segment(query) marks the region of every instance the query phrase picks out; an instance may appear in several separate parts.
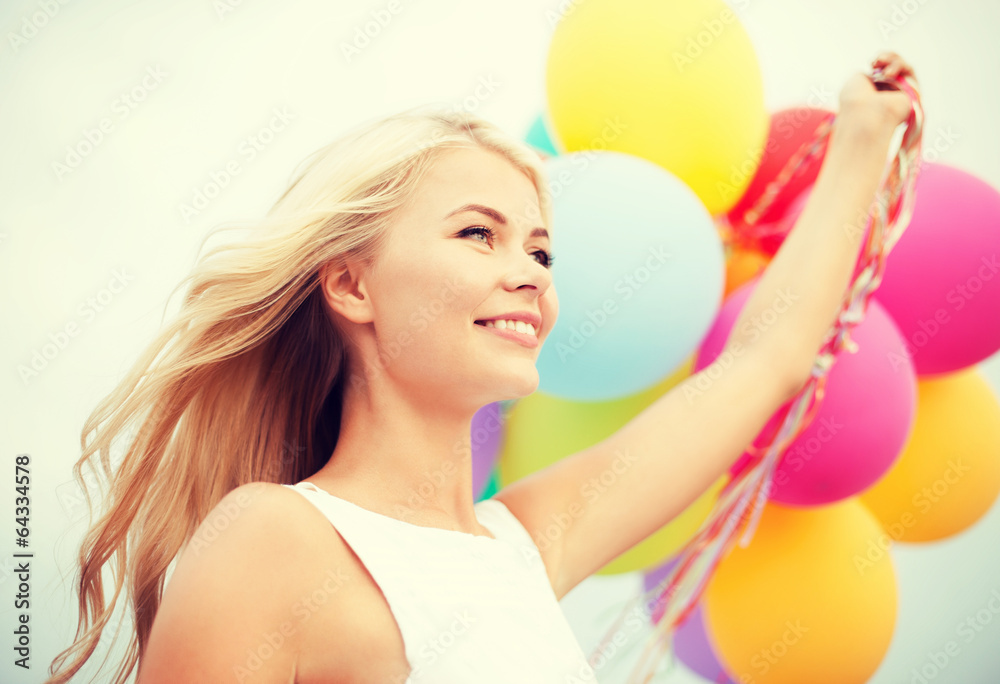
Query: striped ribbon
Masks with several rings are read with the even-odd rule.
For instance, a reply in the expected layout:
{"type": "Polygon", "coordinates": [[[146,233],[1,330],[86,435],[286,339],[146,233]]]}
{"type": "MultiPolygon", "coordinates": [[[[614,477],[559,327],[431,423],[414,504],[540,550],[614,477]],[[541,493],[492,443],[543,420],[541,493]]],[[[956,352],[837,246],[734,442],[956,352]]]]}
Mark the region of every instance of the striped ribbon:
{"type": "MultiPolygon", "coordinates": [[[[812,421],[824,395],[828,373],[841,349],[854,353],[858,347],[850,337],[850,329],[862,321],[870,298],[881,282],[886,258],[911,219],[919,167],[924,116],[917,81],[908,75],[889,79],[877,71],[868,75],[878,89],[897,89],[910,96],[912,109],[897,151],[877,191],[874,211],[869,212],[865,228],[867,233],[860,259],[840,311],[816,357],[809,379],[789,403],[777,434],[764,439],[762,447],[749,446],[747,463],[725,484],[708,518],[678,554],[678,561],[658,585],[632,599],[589,657],[593,663],[621,631],[626,616],[638,609],[649,615],[654,628],[626,684],[646,684],[665,663],[672,666],[672,634],[694,609],[717,566],[738,540],[741,547],[749,545],[770,491],[774,471],[787,447],[812,421]]],[[[745,215],[744,240],[755,240],[774,228],[755,224],[788,184],[816,156],[821,154],[836,117],[833,113],[818,126],[812,140],[802,145],[745,215]]]]}

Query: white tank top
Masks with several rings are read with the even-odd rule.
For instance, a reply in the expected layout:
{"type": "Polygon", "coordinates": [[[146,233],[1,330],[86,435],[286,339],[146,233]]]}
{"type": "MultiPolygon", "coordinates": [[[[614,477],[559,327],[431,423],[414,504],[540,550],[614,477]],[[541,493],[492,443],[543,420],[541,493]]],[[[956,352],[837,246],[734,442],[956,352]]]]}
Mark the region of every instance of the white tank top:
{"type": "Polygon", "coordinates": [[[373,512],[326,492],[308,481],[288,486],[307,498],[327,517],[368,570],[385,597],[400,630],[411,672],[404,684],[502,684],[572,684],[598,681],[568,623],[549,581],[537,548],[526,529],[502,502],[491,498],[475,503],[476,518],[495,538],[418,525],[373,512]]]}

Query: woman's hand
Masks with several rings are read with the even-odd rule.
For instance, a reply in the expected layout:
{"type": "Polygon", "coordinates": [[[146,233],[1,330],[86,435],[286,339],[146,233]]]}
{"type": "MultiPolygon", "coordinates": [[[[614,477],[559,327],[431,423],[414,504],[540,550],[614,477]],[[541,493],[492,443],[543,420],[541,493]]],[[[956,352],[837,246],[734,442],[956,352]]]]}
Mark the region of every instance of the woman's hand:
{"type": "MultiPolygon", "coordinates": [[[[904,122],[909,118],[912,108],[909,96],[885,82],[875,83],[869,75],[858,71],[850,77],[842,88],[839,98],[840,110],[837,116],[837,126],[843,130],[859,131],[866,134],[891,135],[899,124],[904,122]]],[[[887,77],[895,77],[906,75],[916,80],[912,67],[894,52],[884,52],[871,62],[875,72],[887,77]]]]}

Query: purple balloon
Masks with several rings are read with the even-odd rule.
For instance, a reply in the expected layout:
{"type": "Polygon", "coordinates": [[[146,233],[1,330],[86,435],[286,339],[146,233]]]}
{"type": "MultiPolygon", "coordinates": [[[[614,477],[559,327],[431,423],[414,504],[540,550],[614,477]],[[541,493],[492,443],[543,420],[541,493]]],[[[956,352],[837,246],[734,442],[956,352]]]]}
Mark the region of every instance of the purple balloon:
{"type": "Polygon", "coordinates": [[[499,450],[500,441],[503,431],[503,427],[500,417],[500,402],[494,402],[483,407],[477,411],[472,420],[471,427],[472,472],[474,497],[478,499],[486,487],[495,464],[499,450]]]}
{"type": "MultiPolygon", "coordinates": [[[[676,628],[673,639],[673,650],[678,660],[695,673],[708,680],[720,684],[735,684],[720,663],[711,644],[704,619],[700,601],[685,620],[676,628]]],[[[644,584],[646,592],[661,583],[680,558],[675,557],[644,575],[644,584]]]]}

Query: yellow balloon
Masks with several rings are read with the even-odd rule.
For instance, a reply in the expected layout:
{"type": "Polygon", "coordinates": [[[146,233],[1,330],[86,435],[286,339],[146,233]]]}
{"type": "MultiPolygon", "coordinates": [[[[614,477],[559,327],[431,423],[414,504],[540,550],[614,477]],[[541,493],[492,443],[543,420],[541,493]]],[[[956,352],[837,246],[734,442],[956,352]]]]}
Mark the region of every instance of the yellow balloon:
{"type": "Polygon", "coordinates": [[[875,514],[890,537],[903,542],[924,542],[942,539],[967,529],[987,512],[1000,495],[1000,403],[986,380],[973,368],[940,376],[918,377],[918,403],[913,432],[902,453],[891,469],[870,488],[860,495],[861,500],[875,514]]]}
{"type": "MultiPolygon", "coordinates": [[[[588,402],[569,400],[538,392],[518,401],[506,416],[504,436],[498,461],[501,483],[510,483],[552,464],[564,457],[582,450],[610,436],[657,399],[690,375],[694,360],[693,355],[673,373],[648,389],[623,398],[608,401],[588,402]]],[[[725,478],[721,478],[713,486],[669,523],[600,569],[597,574],[615,574],[652,567],[666,560],[690,538],[708,515],[725,478]]]]}
{"type": "Polygon", "coordinates": [[[897,612],[896,574],[889,558],[859,568],[856,560],[869,554],[868,542],[882,534],[878,521],[854,496],[832,505],[798,509],[767,503],[751,542],[745,549],[738,546],[720,563],[703,596],[706,628],[723,665],[734,680],[764,684],[862,684],[877,670],[892,640],[897,612]]]}
{"type": "Polygon", "coordinates": [[[594,149],[616,150],[653,161],[680,178],[693,190],[713,215],[725,212],[742,196],[759,164],[771,119],[764,105],[763,82],[753,45],[731,8],[721,0],[588,0],[572,5],[555,27],[548,54],[546,80],[549,125],[558,146],[567,152],[594,149]]]}

